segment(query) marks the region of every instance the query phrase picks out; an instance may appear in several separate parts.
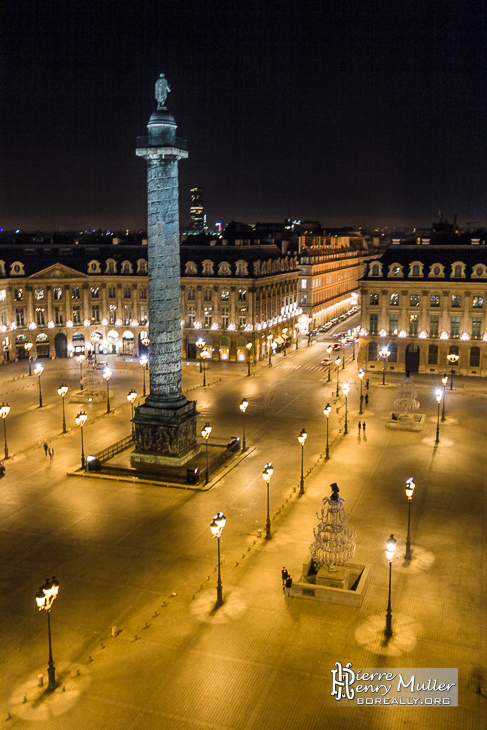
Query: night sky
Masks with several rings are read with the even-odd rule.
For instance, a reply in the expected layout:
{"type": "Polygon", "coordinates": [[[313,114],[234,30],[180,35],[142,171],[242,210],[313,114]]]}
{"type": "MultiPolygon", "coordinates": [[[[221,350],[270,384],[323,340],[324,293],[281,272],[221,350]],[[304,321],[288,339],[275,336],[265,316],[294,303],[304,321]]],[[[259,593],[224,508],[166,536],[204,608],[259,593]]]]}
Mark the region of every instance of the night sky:
{"type": "Polygon", "coordinates": [[[487,6],[485,2],[376,0],[102,0],[90,3],[67,0],[3,0],[0,6],[0,227],[7,229],[142,229],[146,227],[146,162],[135,157],[136,136],[145,134],[150,114],[155,110],[154,85],[160,72],[164,72],[172,89],[166,104],[178,122],[178,135],[188,140],[189,159],[179,164],[181,225],[189,221],[189,187],[202,186],[208,221],[281,221],[288,217],[320,221],[325,226],[429,225],[441,209],[450,220],[456,212],[460,224],[487,225],[487,6]]]}

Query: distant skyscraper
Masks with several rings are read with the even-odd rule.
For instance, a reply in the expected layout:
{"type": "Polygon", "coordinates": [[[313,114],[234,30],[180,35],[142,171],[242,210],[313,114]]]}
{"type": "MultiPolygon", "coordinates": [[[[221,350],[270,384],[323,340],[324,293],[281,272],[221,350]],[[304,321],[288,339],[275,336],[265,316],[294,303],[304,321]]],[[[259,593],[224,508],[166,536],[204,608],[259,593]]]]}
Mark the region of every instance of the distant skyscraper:
{"type": "Polygon", "coordinates": [[[206,222],[206,217],[204,214],[202,191],[200,187],[195,187],[190,190],[191,196],[190,219],[190,228],[194,230],[203,230],[206,222]]]}

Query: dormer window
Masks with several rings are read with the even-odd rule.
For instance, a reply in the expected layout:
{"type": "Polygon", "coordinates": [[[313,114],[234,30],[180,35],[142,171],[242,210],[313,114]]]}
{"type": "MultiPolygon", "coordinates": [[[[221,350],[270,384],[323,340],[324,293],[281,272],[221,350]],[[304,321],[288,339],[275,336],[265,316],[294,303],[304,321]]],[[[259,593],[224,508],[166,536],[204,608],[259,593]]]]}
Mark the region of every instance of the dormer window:
{"type": "Polygon", "coordinates": [[[109,274],[116,274],[116,263],[114,259],[108,259],[106,262],[106,273],[109,274]]]}
{"type": "Polygon", "coordinates": [[[409,275],[410,277],[414,277],[417,278],[422,276],[423,274],[423,264],[417,261],[410,264],[409,275]]]}
{"type": "Polygon", "coordinates": [[[212,276],[213,276],[214,272],[214,266],[212,261],[210,260],[206,260],[202,262],[203,271],[203,275],[212,276]]]}
{"type": "Polygon", "coordinates": [[[394,277],[402,277],[403,273],[401,264],[395,263],[390,265],[389,270],[389,274],[387,275],[394,277]]]}
{"type": "Polygon", "coordinates": [[[486,270],[484,265],[481,264],[474,266],[472,274],[472,278],[482,278],[486,276],[486,270]]]}
{"type": "Polygon", "coordinates": [[[429,272],[428,276],[431,278],[444,278],[444,265],[438,262],[436,262],[430,266],[429,272]]]}
{"type": "Polygon", "coordinates": [[[464,278],[465,274],[465,264],[462,262],[455,262],[452,266],[452,277],[455,278],[464,278]]]}
{"type": "Polygon", "coordinates": [[[192,276],[197,274],[197,268],[196,264],[192,261],[190,261],[186,263],[185,268],[185,274],[188,275],[192,276]]]}
{"type": "Polygon", "coordinates": [[[147,261],[144,259],[139,259],[137,262],[137,273],[142,274],[147,274],[147,261]]]}
{"type": "Polygon", "coordinates": [[[24,270],[24,266],[22,262],[18,261],[15,261],[11,266],[11,272],[10,270],[11,275],[22,276],[25,274],[24,270]]]}
{"type": "Polygon", "coordinates": [[[374,263],[371,267],[370,275],[374,277],[376,277],[380,276],[380,266],[378,263],[374,263]]]}
{"type": "Polygon", "coordinates": [[[225,261],[220,263],[218,270],[218,275],[223,276],[230,276],[231,274],[231,268],[229,263],[225,261]]]}
{"type": "Polygon", "coordinates": [[[133,273],[132,264],[128,261],[127,260],[122,262],[122,274],[131,274],[133,273]]]}
{"type": "Polygon", "coordinates": [[[248,268],[247,263],[243,260],[239,260],[236,264],[236,275],[239,276],[247,276],[248,274],[248,268]]]}
{"type": "Polygon", "coordinates": [[[101,271],[100,262],[96,260],[93,260],[89,262],[88,267],[88,273],[91,274],[97,274],[101,273],[101,271]]]}

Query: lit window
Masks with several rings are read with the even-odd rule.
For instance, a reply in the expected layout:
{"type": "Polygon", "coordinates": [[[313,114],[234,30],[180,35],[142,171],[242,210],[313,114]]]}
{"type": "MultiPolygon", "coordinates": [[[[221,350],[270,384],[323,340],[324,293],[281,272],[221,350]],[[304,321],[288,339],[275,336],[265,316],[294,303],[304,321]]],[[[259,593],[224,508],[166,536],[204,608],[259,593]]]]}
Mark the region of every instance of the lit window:
{"type": "Polygon", "coordinates": [[[392,293],[390,296],[390,306],[398,306],[399,304],[399,294],[397,293],[392,293]]]}
{"type": "Polygon", "coordinates": [[[451,296],[451,306],[456,308],[461,307],[462,302],[462,298],[461,295],[455,294],[451,296]]]}
{"type": "Polygon", "coordinates": [[[62,289],[59,287],[55,287],[53,290],[53,295],[55,300],[61,300],[62,298],[62,289]]]}
{"type": "Polygon", "coordinates": [[[483,297],[481,296],[473,296],[472,305],[472,306],[476,308],[480,308],[483,307],[483,297]]]}
{"type": "Polygon", "coordinates": [[[378,293],[371,293],[370,296],[370,305],[372,306],[379,305],[379,297],[378,293]]]}
{"type": "Polygon", "coordinates": [[[99,298],[99,287],[91,287],[91,298],[99,298]]]}
{"type": "Polygon", "coordinates": [[[430,306],[435,308],[440,307],[440,295],[438,294],[432,294],[430,298],[430,306]]]}

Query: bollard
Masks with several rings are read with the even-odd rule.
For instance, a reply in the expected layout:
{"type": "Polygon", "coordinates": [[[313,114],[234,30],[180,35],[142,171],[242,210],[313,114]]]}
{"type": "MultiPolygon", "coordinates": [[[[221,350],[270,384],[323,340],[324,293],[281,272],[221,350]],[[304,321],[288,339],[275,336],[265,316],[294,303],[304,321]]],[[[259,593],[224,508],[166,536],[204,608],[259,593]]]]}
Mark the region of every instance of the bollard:
{"type": "Polygon", "coordinates": [[[116,626],[112,626],[112,637],[116,637],[118,634],[118,627],[116,626]]]}
{"type": "Polygon", "coordinates": [[[41,687],[43,686],[43,674],[38,674],[38,686],[41,687]]]}
{"type": "Polygon", "coordinates": [[[262,535],[262,531],[263,530],[259,529],[257,531],[257,536],[259,539],[262,535]]]}

